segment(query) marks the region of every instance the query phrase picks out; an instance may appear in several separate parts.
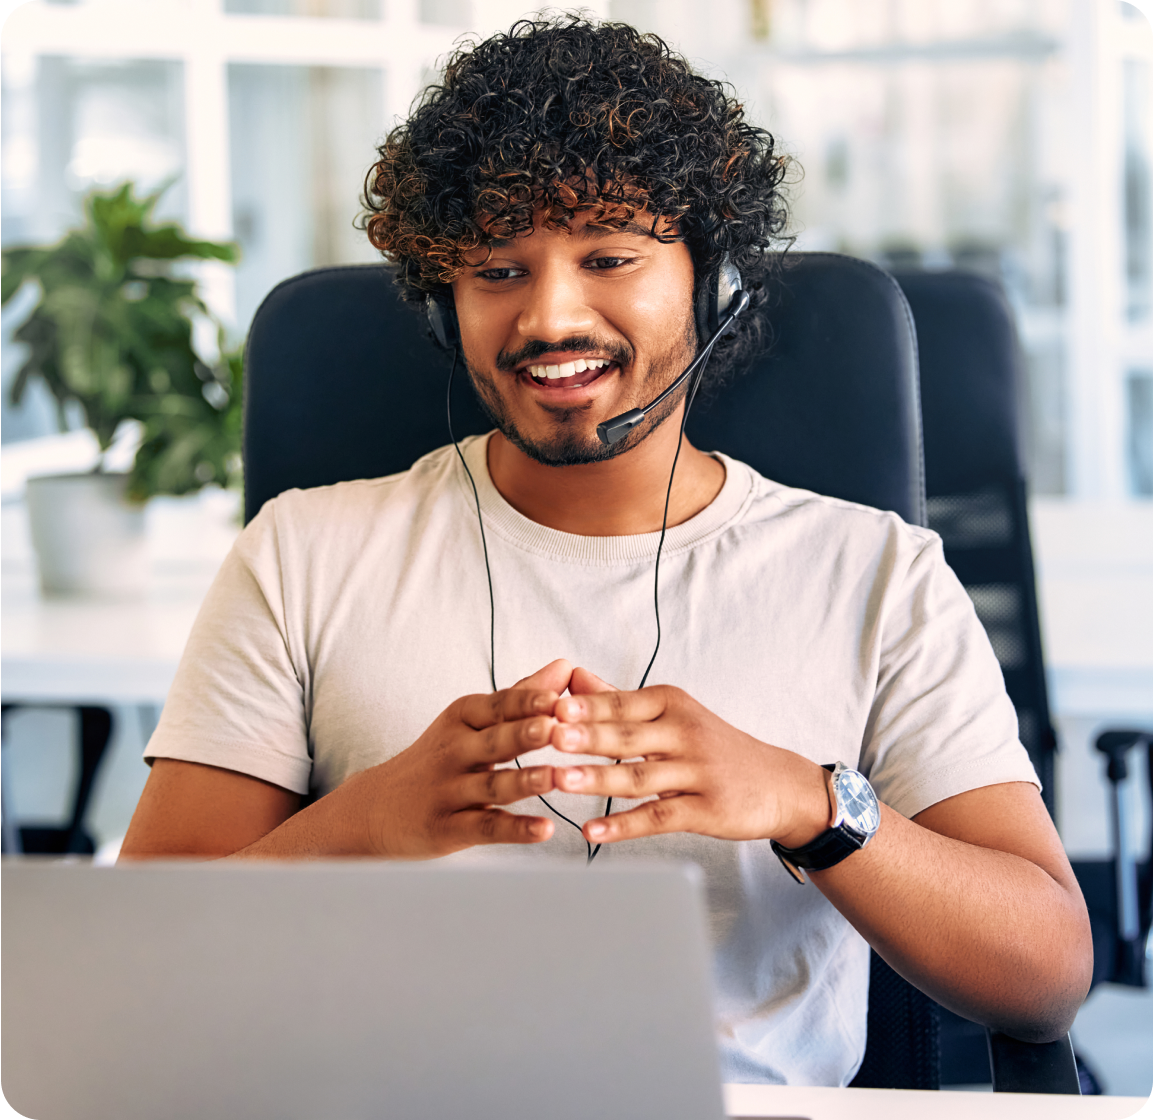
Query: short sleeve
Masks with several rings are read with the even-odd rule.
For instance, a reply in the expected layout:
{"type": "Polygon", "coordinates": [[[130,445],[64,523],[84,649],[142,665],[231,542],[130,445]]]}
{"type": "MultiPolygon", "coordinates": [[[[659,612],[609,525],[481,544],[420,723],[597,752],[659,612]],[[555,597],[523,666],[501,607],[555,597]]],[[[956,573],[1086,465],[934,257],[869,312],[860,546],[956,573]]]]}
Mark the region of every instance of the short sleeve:
{"type": "Polygon", "coordinates": [[[1015,709],[1006,692],[1000,667],[968,594],[945,561],[940,538],[932,533],[910,562],[904,576],[885,603],[877,686],[865,733],[861,765],[881,800],[908,818],[945,799],[983,786],[1020,781],[1041,785],[1019,738],[1015,709]]]}
{"type": "Polygon", "coordinates": [[[293,662],[285,613],[281,551],[274,502],[269,502],[238,538],[202,604],[156,729],[146,749],[144,759],[169,758],[201,763],[241,772],[301,794],[308,793],[311,770],[306,711],[307,668],[293,662]]]}

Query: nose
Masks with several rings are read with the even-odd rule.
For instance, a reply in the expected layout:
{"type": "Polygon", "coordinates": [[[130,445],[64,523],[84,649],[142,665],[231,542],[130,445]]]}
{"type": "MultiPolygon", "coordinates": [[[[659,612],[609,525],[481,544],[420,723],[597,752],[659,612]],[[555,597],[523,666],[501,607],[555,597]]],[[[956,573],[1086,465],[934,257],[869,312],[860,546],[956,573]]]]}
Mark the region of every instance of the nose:
{"type": "Polygon", "coordinates": [[[591,334],[599,316],[589,304],[579,273],[554,263],[546,263],[534,273],[526,291],[526,301],[517,321],[517,329],[524,339],[555,343],[576,335],[591,334]]]}

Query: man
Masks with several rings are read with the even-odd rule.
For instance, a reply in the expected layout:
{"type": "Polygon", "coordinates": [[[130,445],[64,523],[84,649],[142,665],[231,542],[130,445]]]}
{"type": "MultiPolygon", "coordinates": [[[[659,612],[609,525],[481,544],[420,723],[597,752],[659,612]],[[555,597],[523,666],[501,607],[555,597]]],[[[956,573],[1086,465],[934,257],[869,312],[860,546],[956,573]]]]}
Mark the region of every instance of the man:
{"type": "Polygon", "coordinates": [[[717,350],[714,371],[732,370],[757,342],[765,250],[783,227],[782,159],[722,89],[631,28],[566,19],[520,25],[456,56],[408,123],[387,139],[370,179],[368,234],[396,263],[408,298],[434,296],[458,323],[460,352],[498,431],[430,454],[402,475],[286,494],[268,504],[241,537],[207,598],[148,754],[153,770],[123,848],[124,856],[470,858],[500,850],[568,857],[658,856],[693,860],[705,868],[716,955],[718,1026],[727,1079],[844,1085],[863,1056],[869,943],[913,983],[958,1012],[1029,1041],[1065,1033],[1088,987],[1092,957],[1085,906],[1044,806],[989,644],[934,535],[886,513],[778,486],[739,463],[681,442],[684,390],[613,446],[598,440],[596,425],[649,401],[687,366],[702,344],[694,307],[724,257],[741,269],[754,306],[717,350]],[[827,855],[844,789],[822,766],[837,762],[866,774],[881,800],[879,826],[866,845],[827,855]],[[636,689],[650,659],[654,565],[659,554],[663,636],[650,687],[636,689]],[[800,887],[785,863],[815,869],[800,887]]]}

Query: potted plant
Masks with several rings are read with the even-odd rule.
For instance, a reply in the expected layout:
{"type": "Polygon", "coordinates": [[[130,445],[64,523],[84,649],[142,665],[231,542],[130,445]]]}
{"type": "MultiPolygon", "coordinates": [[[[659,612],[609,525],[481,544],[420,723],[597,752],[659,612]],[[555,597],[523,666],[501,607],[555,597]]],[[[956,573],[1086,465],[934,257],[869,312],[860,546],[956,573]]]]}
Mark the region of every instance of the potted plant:
{"type": "Polygon", "coordinates": [[[30,349],[14,380],[9,398],[18,405],[31,379],[40,378],[56,401],[63,429],[66,406],[75,402],[96,437],[101,453],[94,471],[86,475],[60,475],[29,479],[26,495],[43,588],[48,592],[122,594],[138,593],[144,582],[143,502],[155,494],[187,494],[211,483],[229,485],[239,474],[241,357],[223,353],[223,330],[197,294],[195,281],[175,273],[173,262],[191,260],[236,261],[236,245],[190,239],[177,224],[156,224],[152,216],[161,191],[138,200],[130,183],[108,193],[92,192],[84,202],[85,223],[53,246],[13,248],[3,251],[0,303],[6,304],[27,281],[38,284],[41,298],[14,337],[30,349]],[[138,422],[140,439],[132,470],[126,474],[105,470],[105,458],[119,429],[127,421],[138,422]],[[194,321],[198,318],[214,329],[221,356],[212,362],[202,360],[194,344],[194,321]]]}

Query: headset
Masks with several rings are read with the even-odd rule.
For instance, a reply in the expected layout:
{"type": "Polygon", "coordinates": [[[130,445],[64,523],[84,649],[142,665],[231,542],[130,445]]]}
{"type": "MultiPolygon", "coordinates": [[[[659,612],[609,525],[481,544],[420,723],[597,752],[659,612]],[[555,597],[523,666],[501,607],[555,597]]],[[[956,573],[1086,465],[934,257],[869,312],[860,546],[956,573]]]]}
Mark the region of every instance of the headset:
{"type": "MultiPolygon", "coordinates": [[[[704,279],[695,297],[694,308],[698,338],[708,338],[696,360],[657,398],[643,409],[631,410],[626,416],[639,412],[641,418],[656,405],[677,389],[707,358],[715,344],[734,319],[748,307],[749,299],[739,272],[726,254],[716,269],[704,279]]],[[[458,351],[461,346],[459,325],[451,294],[447,291],[436,291],[426,297],[426,310],[429,328],[437,345],[447,351],[458,351]]],[[[629,424],[620,434],[607,439],[601,434],[602,442],[613,444],[637,423],[639,419],[629,424]]],[[[598,436],[601,428],[616,424],[622,417],[617,417],[598,426],[598,436]]]]}
{"type": "MultiPolygon", "coordinates": [[[[603,444],[611,446],[620,440],[684,383],[690,381],[680,425],[680,434],[669,477],[661,529],[654,567],[654,605],[657,633],[655,647],[637,689],[644,687],[660,648],[661,632],[659,601],[659,565],[666,533],[671,491],[683,439],[686,420],[714,346],[749,305],[750,299],[738,270],[726,254],[715,270],[705,277],[695,297],[694,308],[698,338],[708,338],[691,364],[655,398],[642,408],[629,410],[598,425],[597,434],[603,444]]],[[[490,600],[490,680],[493,691],[497,691],[495,668],[495,600],[486,539],[476,484],[453,432],[451,410],[452,382],[461,349],[459,324],[450,292],[442,291],[427,295],[426,306],[429,327],[436,344],[453,354],[446,395],[446,412],[450,438],[471,485],[479,524],[490,600]]],[[[546,799],[538,794],[538,799],[555,815],[581,832],[581,826],[557,809],[546,799]]],[[[587,865],[591,865],[602,845],[594,846],[586,839],[587,865]]],[[[608,797],[604,816],[611,815],[613,797],[608,797]]]]}

